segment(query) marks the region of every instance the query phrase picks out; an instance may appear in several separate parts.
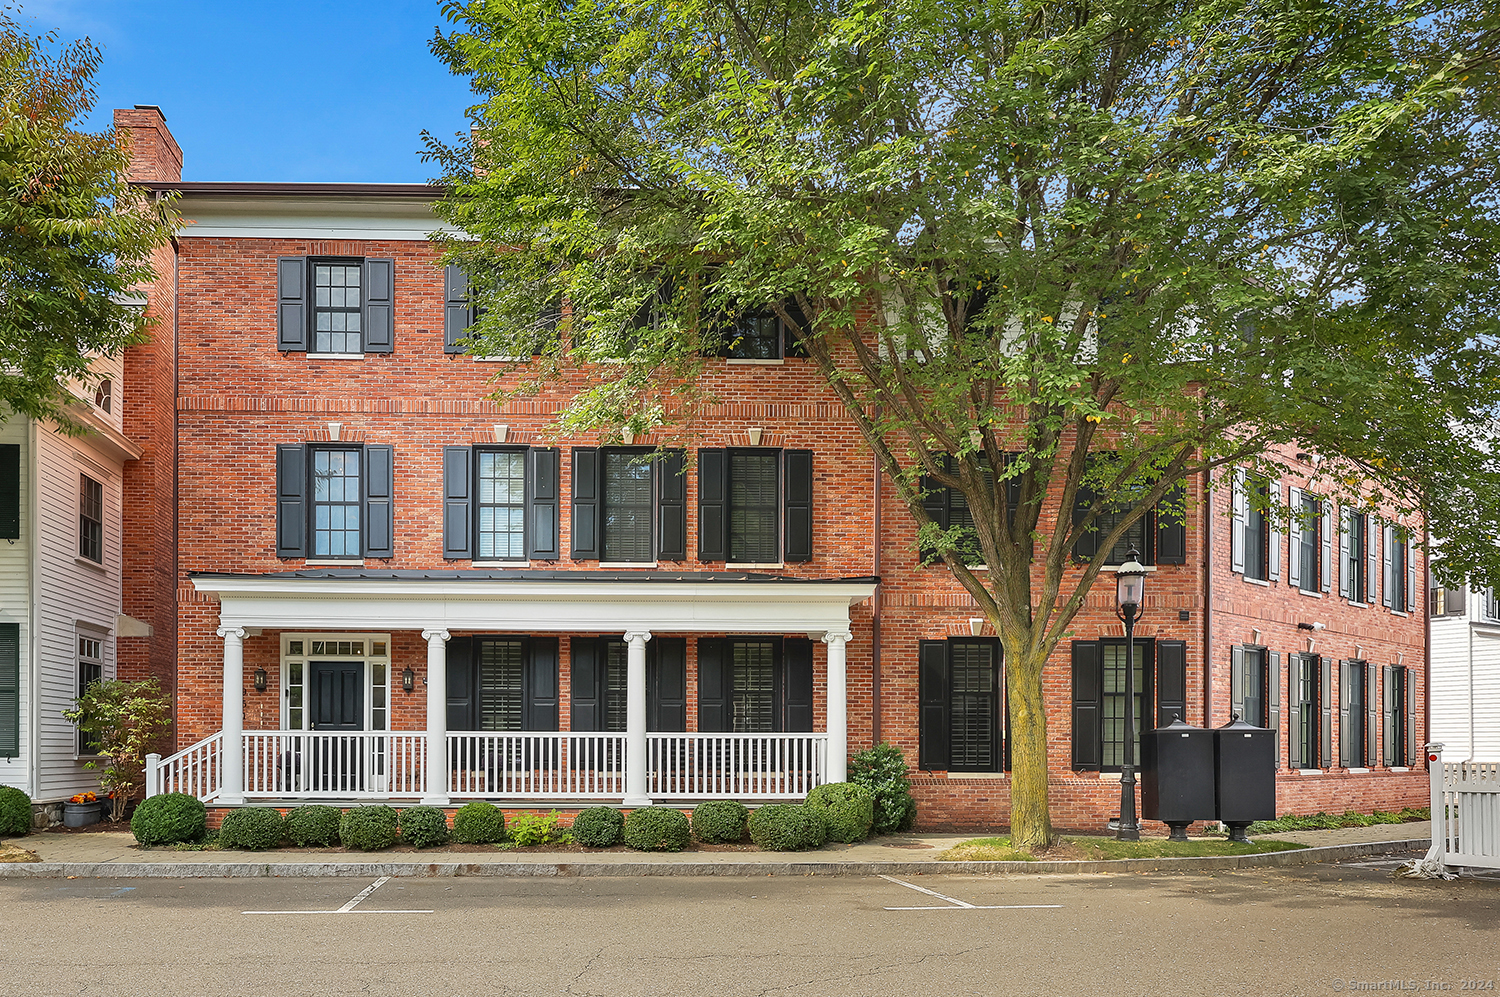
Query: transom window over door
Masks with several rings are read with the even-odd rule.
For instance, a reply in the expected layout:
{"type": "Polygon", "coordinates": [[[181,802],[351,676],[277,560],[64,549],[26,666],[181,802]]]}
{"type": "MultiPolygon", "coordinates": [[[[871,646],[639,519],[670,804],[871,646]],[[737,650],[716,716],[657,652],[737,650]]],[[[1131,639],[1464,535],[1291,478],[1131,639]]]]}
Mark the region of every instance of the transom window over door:
{"type": "Polygon", "coordinates": [[[313,265],[314,315],[314,331],[313,352],[326,353],[362,353],[361,304],[361,277],[362,265],[358,262],[331,262],[318,262],[313,265]]]}
{"type": "Polygon", "coordinates": [[[524,560],[527,556],[525,541],[525,455],[521,452],[501,452],[479,451],[477,468],[478,486],[478,558],[482,560],[524,560]]]}
{"type": "Polygon", "coordinates": [[[314,449],[312,457],[313,493],[312,506],[313,520],[311,557],[356,558],[361,556],[360,503],[360,450],[314,449]]]}

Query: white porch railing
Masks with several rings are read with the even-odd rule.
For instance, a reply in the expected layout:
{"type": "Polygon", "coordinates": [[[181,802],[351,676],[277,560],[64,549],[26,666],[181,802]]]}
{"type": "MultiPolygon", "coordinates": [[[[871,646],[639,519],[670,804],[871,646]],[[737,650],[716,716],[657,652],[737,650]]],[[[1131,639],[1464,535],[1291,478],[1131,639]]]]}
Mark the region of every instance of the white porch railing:
{"type": "Polygon", "coordinates": [[[647,795],[659,800],[726,799],[752,800],[801,799],[813,788],[827,781],[827,734],[808,733],[753,734],[705,733],[648,733],[647,738],[647,795]]]}
{"type": "MultiPolygon", "coordinates": [[[[242,787],[246,799],[409,799],[427,795],[428,734],[424,731],[247,731],[242,734],[242,787]]],[[[626,734],[617,733],[517,732],[448,732],[446,795],[451,798],[610,800],[626,796],[626,734]]],[[[648,733],[646,795],[663,802],[725,798],[752,801],[800,799],[827,779],[828,734],[648,733]]],[[[223,734],[216,734],[169,757],[147,756],[146,795],[182,791],[209,802],[220,795],[223,778],[223,734]]]]}
{"type": "Polygon", "coordinates": [[[1459,761],[1442,762],[1442,744],[1429,744],[1428,749],[1431,796],[1432,837],[1435,852],[1441,843],[1441,854],[1437,856],[1444,865],[1491,868],[1500,868],[1500,762],[1459,761]]]}
{"type": "Polygon", "coordinates": [[[217,733],[205,739],[164,758],[154,753],[147,755],[145,770],[145,793],[147,797],[167,793],[183,793],[194,796],[206,802],[216,798],[220,790],[222,771],[222,733],[217,733]]]}
{"type": "Polygon", "coordinates": [[[425,732],[343,731],[248,731],[243,734],[244,793],[245,797],[329,799],[419,797],[426,791],[427,738],[425,732]]]}
{"type": "Polygon", "coordinates": [[[448,732],[449,795],[455,797],[572,798],[579,799],[621,797],[624,793],[625,734],[607,733],[521,732],[448,732]]]}

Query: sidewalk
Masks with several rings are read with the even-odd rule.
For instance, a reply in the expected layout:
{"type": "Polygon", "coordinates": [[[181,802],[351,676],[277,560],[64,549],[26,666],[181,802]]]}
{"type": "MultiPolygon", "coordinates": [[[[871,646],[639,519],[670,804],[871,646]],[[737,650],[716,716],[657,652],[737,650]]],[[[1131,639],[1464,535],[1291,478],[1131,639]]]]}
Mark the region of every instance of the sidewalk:
{"type": "Polygon", "coordinates": [[[1264,836],[1309,845],[1306,849],[1257,855],[1100,861],[942,862],[934,857],[943,850],[977,835],[909,834],[850,845],[832,843],[817,851],[790,853],[748,851],[660,853],[622,851],[527,853],[500,850],[354,853],[306,851],[183,851],[139,848],[128,830],[82,834],[35,834],[9,842],[39,854],[39,863],[0,863],[0,877],[221,877],[450,876],[544,877],[557,876],[652,876],[877,875],[1195,871],[1312,864],[1383,852],[1421,850],[1429,846],[1429,821],[1321,831],[1290,832],[1264,836]]]}

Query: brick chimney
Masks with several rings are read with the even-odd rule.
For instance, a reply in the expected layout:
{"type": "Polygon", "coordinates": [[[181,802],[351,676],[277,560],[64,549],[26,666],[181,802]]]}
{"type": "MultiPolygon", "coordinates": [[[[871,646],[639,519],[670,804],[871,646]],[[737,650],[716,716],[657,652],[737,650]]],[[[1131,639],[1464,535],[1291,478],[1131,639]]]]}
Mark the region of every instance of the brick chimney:
{"type": "Polygon", "coordinates": [[[115,109],[114,124],[118,136],[127,143],[131,154],[131,163],[126,179],[132,181],[152,181],[175,182],[182,180],[182,152],[168,128],[160,108],[154,105],[136,105],[131,109],[115,109]]]}

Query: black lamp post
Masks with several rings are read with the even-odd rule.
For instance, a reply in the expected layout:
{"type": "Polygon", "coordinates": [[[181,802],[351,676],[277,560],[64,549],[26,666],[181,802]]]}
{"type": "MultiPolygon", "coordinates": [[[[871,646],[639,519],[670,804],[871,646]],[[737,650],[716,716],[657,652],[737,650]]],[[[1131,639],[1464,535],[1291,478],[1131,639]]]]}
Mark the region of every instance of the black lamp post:
{"type": "Polygon", "coordinates": [[[1134,758],[1135,751],[1134,668],[1133,628],[1142,606],[1147,569],[1138,561],[1139,552],[1131,547],[1128,561],[1117,568],[1117,615],[1123,620],[1127,639],[1125,668],[1124,709],[1120,813],[1116,838],[1122,841],[1138,841],[1140,836],[1136,812],[1135,788],[1136,784],[1134,758]]]}

